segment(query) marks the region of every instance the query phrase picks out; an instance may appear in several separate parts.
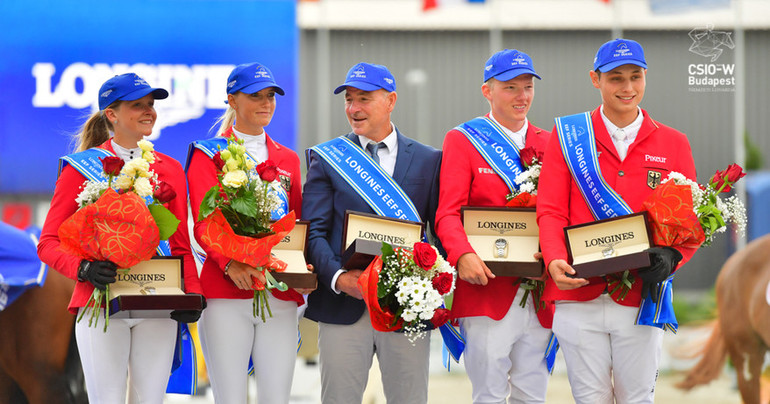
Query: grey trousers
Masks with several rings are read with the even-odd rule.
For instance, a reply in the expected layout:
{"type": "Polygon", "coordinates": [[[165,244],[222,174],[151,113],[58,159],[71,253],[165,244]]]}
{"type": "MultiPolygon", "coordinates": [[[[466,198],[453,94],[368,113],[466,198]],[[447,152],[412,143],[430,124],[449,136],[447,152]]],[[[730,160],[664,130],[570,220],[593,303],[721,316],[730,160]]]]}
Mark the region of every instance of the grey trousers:
{"type": "Polygon", "coordinates": [[[355,324],[343,325],[319,323],[319,346],[323,404],[346,404],[361,403],[372,363],[375,353],[379,362],[384,392],[388,403],[406,403],[423,404],[427,402],[430,332],[420,339],[416,340],[414,347],[403,333],[375,331],[371,324],[368,310],[355,324]]]}

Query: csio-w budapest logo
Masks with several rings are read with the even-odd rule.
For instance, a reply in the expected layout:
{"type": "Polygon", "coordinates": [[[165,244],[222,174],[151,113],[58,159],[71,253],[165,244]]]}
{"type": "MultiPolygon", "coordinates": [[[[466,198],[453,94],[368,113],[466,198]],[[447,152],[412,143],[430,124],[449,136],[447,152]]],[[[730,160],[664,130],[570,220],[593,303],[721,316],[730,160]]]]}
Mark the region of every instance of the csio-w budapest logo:
{"type": "Polygon", "coordinates": [[[710,63],[692,63],[688,65],[688,83],[690,92],[734,92],[735,79],[734,75],[735,63],[714,63],[722,56],[726,49],[734,49],[735,45],[730,32],[714,30],[712,25],[704,27],[694,28],[687,34],[693,42],[689,48],[690,52],[701,57],[708,58],[710,63]]]}
{"type": "MultiPolygon", "coordinates": [[[[209,109],[224,109],[228,106],[222,102],[222,94],[226,93],[224,86],[228,76],[234,65],[204,65],[160,64],[154,65],[139,63],[131,65],[122,63],[110,64],[99,63],[91,64],[77,62],[63,67],[48,63],[41,62],[33,65],[31,73],[35,81],[34,94],[32,98],[32,105],[37,108],[60,108],[67,107],[75,109],[91,108],[93,112],[98,110],[97,98],[92,95],[97,93],[102,83],[113,76],[129,72],[133,72],[158,87],[169,90],[170,96],[161,103],[155,104],[158,116],[153,133],[149,140],[158,139],[163,128],[199,118],[209,109]]],[[[106,91],[101,97],[107,96],[106,91]]]]}

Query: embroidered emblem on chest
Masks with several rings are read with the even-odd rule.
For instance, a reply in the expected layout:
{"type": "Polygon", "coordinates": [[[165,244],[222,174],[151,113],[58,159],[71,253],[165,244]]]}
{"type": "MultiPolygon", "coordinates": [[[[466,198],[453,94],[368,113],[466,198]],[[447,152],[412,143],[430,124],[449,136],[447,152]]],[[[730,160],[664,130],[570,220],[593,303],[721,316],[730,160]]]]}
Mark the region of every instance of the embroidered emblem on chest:
{"type": "Polygon", "coordinates": [[[647,177],[647,184],[651,189],[655,189],[661,183],[662,173],[658,171],[652,170],[648,170],[647,177]]]}
{"type": "Polygon", "coordinates": [[[290,177],[285,175],[279,174],[278,176],[280,180],[281,185],[287,193],[289,193],[291,184],[291,180],[290,177]]]}

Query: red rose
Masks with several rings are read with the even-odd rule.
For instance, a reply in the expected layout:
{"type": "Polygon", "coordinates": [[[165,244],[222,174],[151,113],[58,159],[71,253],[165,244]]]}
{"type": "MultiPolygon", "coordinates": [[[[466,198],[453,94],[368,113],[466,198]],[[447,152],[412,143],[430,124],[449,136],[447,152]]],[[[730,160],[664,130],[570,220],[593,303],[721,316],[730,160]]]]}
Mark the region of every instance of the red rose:
{"type": "Polygon", "coordinates": [[[535,207],[536,205],[537,196],[531,194],[527,192],[522,192],[506,202],[506,207],[535,207]]]}
{"type": "Polygon", "coordinates": [[[213,156],[213,160],[216,167],[218,171],[221,171],[225,165],[225,161],[222,159],[220,150],[213,156]]]}
{"type": "Polygon", "coordinates": [[[742,168],[737,164],[732,164],[722,171],[717,171],[711,179],[710,182],[713,186],[715,190],[723,192],[729,192],[733,184],[746,175],[742,168]]]}
{"type": "Polygon", "coordinates": [[[524,167],[527,168],[537,163],[540,159],[542,157],[542,153],[538,153],[538,151],[533,147],[529,146],[524,148],[520,151],[520,159],[524,167]]]}
{"type": "Polygon", "coordinates": [[[432,281],[432,287],[442,295],[448,294],[451,289],[452,284],[453,280],[453,275],[449,273],[444,272],[435,277],[432,281]]]}
{"type": "Polygon", "coordinates": [[[278,174],[277,170],[277,166],[275,164],[272,160],[266,160],[266,161],[258,165],[256,169],[260,177],[264,181],[271,182],[275,180],[278,174]]]}
{"type": "Polygon", "coordinates": [[[102,162],[104,173],[111,176],[118,176],[125,163],[121,158],[114,156],[107,156],[109,157],[100,158],[101,163],[102,162]]]}
{"type": "Polygon", "coordinates": [[[435,311],[433,316],[431,322],[436,329],[441,326],[445,323],[450,320],[450,313],[448,309],[440,308],[435,311]]]}
{"type": "Polygon", "coordinates": [[[171,186],[166,182],[159,182],[158,186],[156,187],[154,192],[153,197],[161,203],[166,203],[172,201],[176,197],[176,193],[172,186],[171,186]]]}
{"type": "Polygon", "coordinates": [[[544,152],[539,150],[538,150],[536,155],[537,161],[538,163],[542,164],[544,161],[544,152]]]}
{"type": "Polygon", "coordinates": [[[419,242],[414,244],[413,250],[415,263],[420,267],[426,270],[430,270],[436,261],[437,257],[437,253],[429,243],[419,242]]]}

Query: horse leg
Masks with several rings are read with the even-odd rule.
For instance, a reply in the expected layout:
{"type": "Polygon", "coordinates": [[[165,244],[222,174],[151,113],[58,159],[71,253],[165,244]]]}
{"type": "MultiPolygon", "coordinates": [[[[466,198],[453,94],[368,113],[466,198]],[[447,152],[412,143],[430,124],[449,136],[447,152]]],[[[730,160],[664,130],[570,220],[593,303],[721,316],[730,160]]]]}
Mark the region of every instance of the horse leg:
{"type": "Polygon", "coordinates": [[[19,387],[7,373],[0,366],[0,404],[27,404],[27,401],[23,393],[19,387]]]}
{"type": "Polygon", "coordinates": [[[760,379],[765,350],[755,338],[751,343],[747,340],[742,341],[734,341],[728,342],[728,351],[735,368],[737,378],[738,386],[742,399],[745,404],[760,404],[760,379]]]}
{"type": "Polygon", "coordinates": [[[15,381],[24,393],[31,404],[67,403],[72,401],[64,370],[74,322],[73,317],[66,309],[72,290],[72,281],[54,271],[49,271],[44,287],[30,289],[20,296],[15,302],[0,313],[0,342],[0,364],[15,381]]]}

